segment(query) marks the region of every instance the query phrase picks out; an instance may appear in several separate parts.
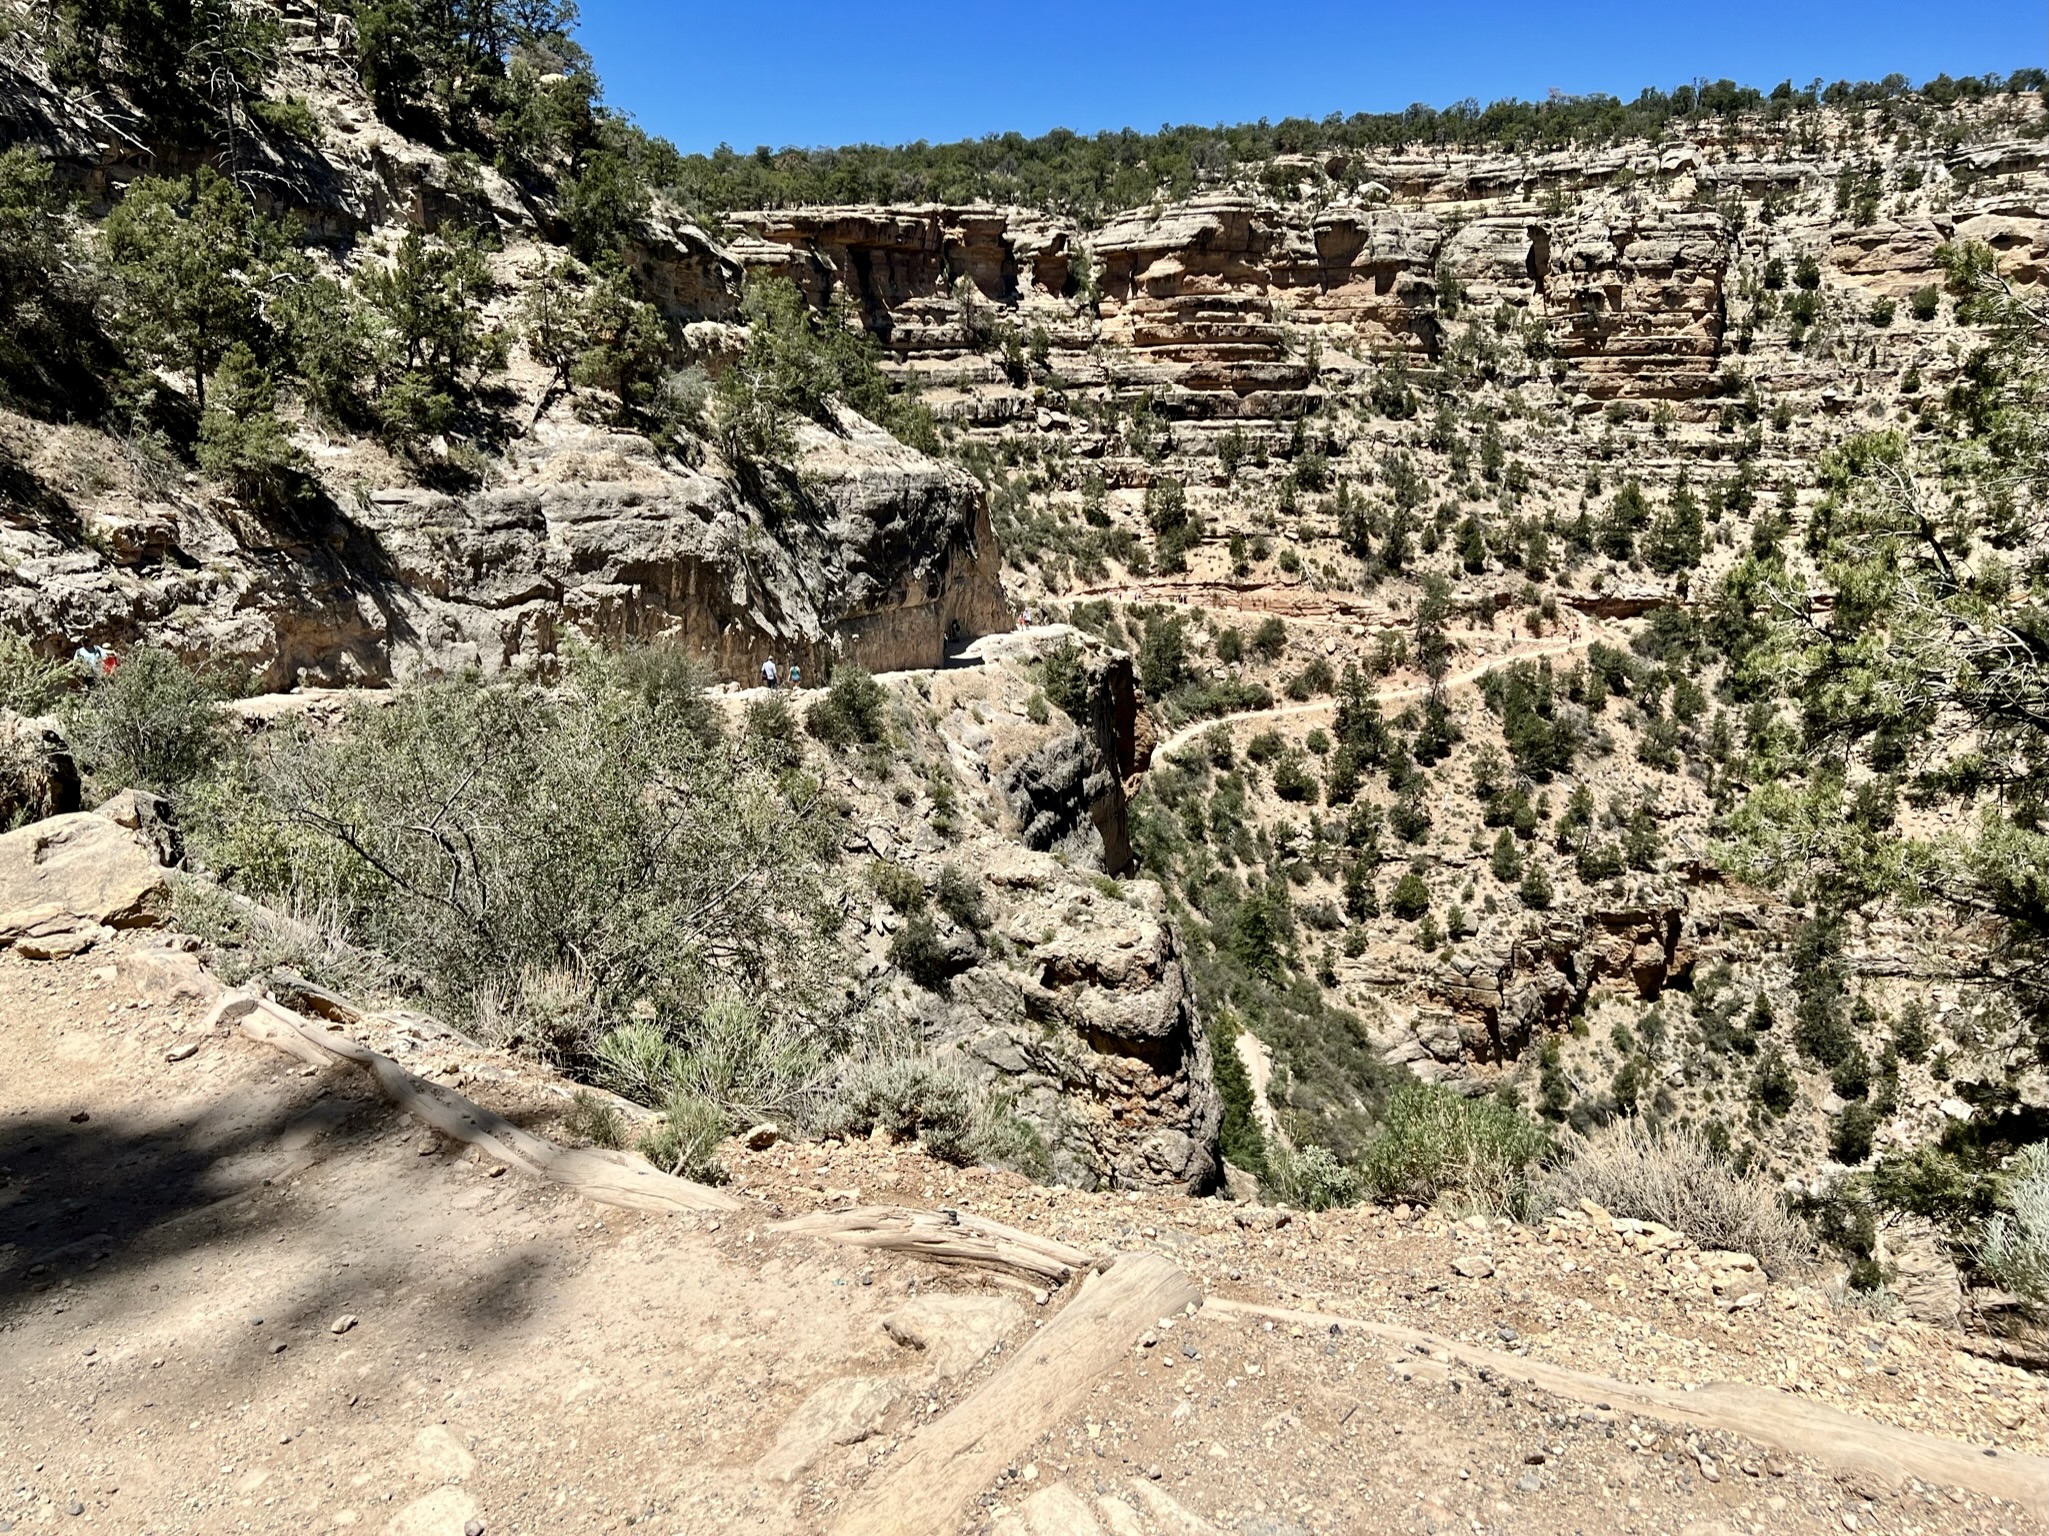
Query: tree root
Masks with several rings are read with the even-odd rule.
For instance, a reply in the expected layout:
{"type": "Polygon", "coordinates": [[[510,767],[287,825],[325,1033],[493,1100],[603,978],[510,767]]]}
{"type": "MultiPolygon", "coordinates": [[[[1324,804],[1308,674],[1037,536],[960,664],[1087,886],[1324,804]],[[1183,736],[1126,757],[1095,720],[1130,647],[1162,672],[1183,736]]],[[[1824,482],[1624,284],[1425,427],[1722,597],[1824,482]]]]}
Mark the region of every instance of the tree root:
{"type": "Polygon", "coordinates": [[[508,1165],[603,1204],[651,1212],[728,1211],[742,1209],[742,1201],[723,1191],[662,1173],[642,1159],[623,1152],[565,1148],[530,1133],[459,1094],[414,1075],[389,1058],[342,1034],[340,1024],[318,1025],[264,999],[245,993],[231,993],[215,1007],[208,1025],[238,1024],[244,1034],[317,1067],[344,1060],[368,1071],[387,1099],[421,1122],[450,1139],[479,1147],[508,1165]]]}
{"type": "Polygon", "coordinates": [[[1098,1379],[1129,1355],[1145,1330],[1202,1299],[1199,1287],[1168,1258],[1151,1252],[1119,1255],[1100,1272],[1088,1274],[1075,1298],[1041,1331],[1026,1340],[1010,1361],[978,1390],[910,1439],[887,1473],[835,1527],[834,1536],[949,1536],[960,1528],[964,1504],[998,1475],[1020,1445],[1026,1445],[1085,1406],[1098,1379]]]}
{"type": "Polygon", "coordinates": [[[876,1206],[842,1211],[822,1211],[774,1224],[771,1231],[814,1237],[858,1247],[900,1253],[937,1262],[1010,1269],[1057,1284],[1065,1282],[1073,1273],[1094,1267],[1097,1258],[1083,1250],[964,1212],[876,1206]]]}

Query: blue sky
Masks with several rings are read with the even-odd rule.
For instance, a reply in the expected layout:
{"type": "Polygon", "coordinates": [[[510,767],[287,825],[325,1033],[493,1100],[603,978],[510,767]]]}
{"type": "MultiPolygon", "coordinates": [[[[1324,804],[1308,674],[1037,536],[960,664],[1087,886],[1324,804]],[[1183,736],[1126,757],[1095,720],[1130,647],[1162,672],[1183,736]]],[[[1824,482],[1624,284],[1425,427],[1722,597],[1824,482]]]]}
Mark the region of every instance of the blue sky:
{"type": "Polygon", "coordinates": [[[1627,97],[1647,83],[1666,87],[1700,76],[1768,87],[1780,81],[1976,73],[2044,64],[2049,35],[2043,0],[1832,0],[1721,0],[1711,5],[1586,0],[1572,7],[1492,0],[1338,3],[1334,0],[1190,0],[1112,5],[1029,0],[1003,5],[921,0],[777,0],[768,4],[729,0],[583,0],[582,40],[595,56],[611,102],[683,149],[947,140],[1012,129],[1034,134],[1061,126],[1081,131],[1398,109],[1412,103],[1604,91],[1627,97]]]}

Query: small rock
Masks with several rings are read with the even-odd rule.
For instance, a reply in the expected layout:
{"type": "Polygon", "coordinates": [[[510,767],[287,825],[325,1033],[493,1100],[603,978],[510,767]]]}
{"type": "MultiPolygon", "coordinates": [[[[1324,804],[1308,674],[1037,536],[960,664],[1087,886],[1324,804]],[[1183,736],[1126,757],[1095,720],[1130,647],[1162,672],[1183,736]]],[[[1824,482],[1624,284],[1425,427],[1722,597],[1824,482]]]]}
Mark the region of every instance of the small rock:
{"type": "Polygon", "coordinates": [[[333,1321],[330,1325],[330,1332],[337,1336],[345,1334],[358,1326],[359,1318],[352,1314],[344,1314],[333,1321]]]}
{"type": "Polygon", "coordinates": [[[81,1124],[89,1122],[91,1117],[89,1112],[81,1111],[72,1114],[69,1118],[72,1124],[81,1124]]]}
{"type": "Polygon", "coordinates": [[[279,1341],[274,1343],[270,1347],[270,1351],[273,1355],[284,1353],[288,1345],[283,1341],[279,1341]]]}
{"type": "Polygon", "coordinates": [[[781,1127],[772,1122],[764,1122],[748,1129],[743,1139],[745,1147],[751,1151],[763,1151],[776,1144],[782,1137],[781,1127]]]}
{"type": "Polygon", "coordinates": [[[1528,1492],[1535,1492],[1540,1490],[1542,1486],[1541,1477],[1534,1471],[1529,1471],[1524,1473],[1518,1478],[1516,1486],[1519,1491],[1528,1492]]]}
{"type": "Polygon", "coordinates": [[[485,1536],[486,1526],[481,1519],[473,1518],[466,1522],[464,1529],[465,1536],[485,1536]]]}
{"type": "Polygon", "coordinates": [[[74,1500],[67,1507],[67,1513],[74,1517],[81,1516],[85,1513],[85,1506],[82,1502],[74,1500]]]}
{"type": "Polygon", "coordinates": [[[178,1063],[189,1059],[196,1055],[198,1050],[198,1044],[189,1042],[174,1047],[166,1055],[166,1061],[170,1063],[178,1063]]]}
{"type": "Polygon", "coordinates": [[[1157,1481],[1163,1478],[1163,1469],[1157,1465],[1147,1467],[1146,1475],[1149,1480],[1157,1481]]]}
{"type": "Polygon", "coordinates": [[[1455,1259],[1452,1264],[1453,1271],[1464,1278],[1480,1279],[1491,1278],[1495,1273],[1495,1267],[1491,1259],[1483,1255],[1467,1255],[1455,1259]]]}

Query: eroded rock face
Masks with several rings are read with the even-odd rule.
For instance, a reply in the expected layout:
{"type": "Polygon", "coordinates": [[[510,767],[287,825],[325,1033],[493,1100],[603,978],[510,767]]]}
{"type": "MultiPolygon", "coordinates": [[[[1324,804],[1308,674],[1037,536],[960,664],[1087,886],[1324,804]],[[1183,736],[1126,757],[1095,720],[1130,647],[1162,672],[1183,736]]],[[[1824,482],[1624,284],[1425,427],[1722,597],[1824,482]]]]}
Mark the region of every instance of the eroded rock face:
{"type": "Polygon", "coordinates": [[[1519,932],[1467,947],[1418,978],[1419,1005],[1387,1046],[1390,1061],[1425,1066],[1424,1076],[1456,1075],[1467,1067],[1513,1064],[1546,1030],[1557,1030],[1602,992],[1654,1002],[1668,987],[1688,985],[1702,958],[1718,950],[1724,926],[1747,921],[1724,900],[1703,905],[1681,880],[1640,881],[1622,902],[1529,918],[1519,932]]]}
{"type": "Polygon", "coordinates": [[[997,1073],[1047,1141],[1057,1169],[1073,1182],[1207,1192],[1221,1175],[1216,1143],[1222,1109],[1213,1084],[1210,1049],[1157,885],[1130,883],[1116,896],[1040,872],[1041,884],[1020,903],[1004,929],[1017,948],[1022,1019],[995,1021],[960,1043],[961,1054],[997,1073]]]}
{"type": "MultiPolygon", "coordinates": [[[[1209,194],[1167,207],[1129,211],[1087,237],[1039,215],[1004,209],[836,208],[742,215],[753,236],[739,254],[746,263],[787,272],[820,305],[845,292],[871,330],[909,360],[927,353],[965,362],[978,345],[959,309],[956,285],[965,278],[979,298],[1043,329],[1061,356],[1057,372],[1071,384],[1155,388],[1155,408],[1180,417],[1289,418],[1309,408],[1320,365],[1288,338],[1289,325],[1318,325],[1355,356],[1397,350],[1431,360],[1441,351],[1449,319],[1507,307],[1543,330],[1588,396],[1698,397],[1706,392],[1723,347],[1725,282],[1734,257],[1734,234],[1720,213],[1696,207],[1678,191],[1588,191],[1563,212],[1541,213],[1528,203],[1447,223],[1430,203],[1449,192],[1448,171],[1419,184],[1418,205],[1280,205],[1237,192],[1209,194]],[[1093,311],[1061,306],[1073,251],[1087,254],[1100,298],[1093,311]]],[[[1472,163],[1452,179],[1458,192],[1502,196],[1504,168],[1472,163]]],[[[1417,176],[1390,169],[1397,184],[1417,185],[1417,176]]]]}
{"type": "Polygon", "coordinates": [[[644,440],[550,419],[514,460],[510,484],[454,495],[410,488],[369,491],[354,513],[332,508],[287,528],[181,501],[164,510],[157,539],[117,559],[54,519],[0,532],[21,580],[0,601],[8,621],[60,654],[86,635],[123,647],[147,640],[219,666],[242,666],[263,689],[379,683],[419,672],[474,667],[487,673],[546,664],[572,631],[604,642],[678,636],[730,677],[749,677],[768,656],[820,676],[842,659],[878,671],[939,665],[947,646],[1007,625],[999,559],[980,488],[969,476],[931,461],[858,418],[845,417],[838,433],[806,425],[800,436],[809,488],[795,511],[772,517],[728,479],[661,460],[644,440]]]}
{"type": "Polygon", "coordinates": [[[931,887],[945,863],[979,876],[991,927],[980,943],[942,917],[935,922],[942,943],[958,943],[959,959],[942,986],[929,990],[893,973],[888,947],[897,919],[880,908],[854,920],[847,939],[865,949],[870,1003],[1005,1095],[1044,1144],[1052,1176],[1085,1187],[1173,1188],[1206,1193],[1219,1177],[1221,1108],[1212,1079],[1209,1037],[1157,884],[1103,876],[1129,864],[1123,779],[1139,762],[1138,708],[1127,655],[1083,642],[1063,626],[988,637],[939,674],[884,680],[905,698],[915,735],[901,750],[943,761],[961,812],[950,836],[857,779],[850,781],[849,848],[909,866],[931,887]],[[1091,718],[1076,723],[1055,709],[1034,721],[1035,658],[1062,644],[1077,644],[1090,682],[1091,718]]]}

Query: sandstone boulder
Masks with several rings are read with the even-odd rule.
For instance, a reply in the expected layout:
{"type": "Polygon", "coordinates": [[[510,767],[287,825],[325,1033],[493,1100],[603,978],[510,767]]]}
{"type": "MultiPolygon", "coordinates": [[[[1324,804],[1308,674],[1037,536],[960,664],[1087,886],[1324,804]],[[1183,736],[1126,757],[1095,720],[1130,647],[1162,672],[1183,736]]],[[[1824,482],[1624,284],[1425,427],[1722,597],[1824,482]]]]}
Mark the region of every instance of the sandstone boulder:
{"type": "Polygon", "coordinates": [[[73,930],[92,925],[116,928],[143,926],[156,922],[156,903],[166,890],[166,865],[161,848],[139,824],[138,800],[124,799],[114,814],[138,816],[138,826],[125,825],[107,814],[79,813],[53,817],[0,837],[0,942],[43,942],[54,938],[68,923],[73,930]]]}

